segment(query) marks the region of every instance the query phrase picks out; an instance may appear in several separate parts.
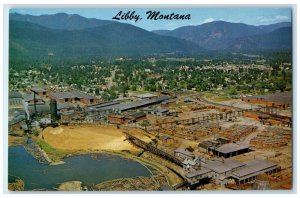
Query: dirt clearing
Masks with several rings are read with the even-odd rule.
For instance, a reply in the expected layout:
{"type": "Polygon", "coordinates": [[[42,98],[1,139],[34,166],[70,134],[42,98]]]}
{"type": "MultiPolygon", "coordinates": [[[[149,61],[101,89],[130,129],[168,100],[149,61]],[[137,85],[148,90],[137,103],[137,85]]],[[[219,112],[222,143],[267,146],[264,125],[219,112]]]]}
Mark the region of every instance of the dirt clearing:
{"type": "Polygon", "coordinates": [[[120,151],[125,150],[136,151],[137,148],[132,145],[127,141],[123,141],[126,139],[124,135],[121,130],[116,128],[108,127],[84,126],[62,126],[54,128],[49,127],[44,130],[43,133],[44,140],[49,144],[54,147],[61,150],[71,151],[88,150],[109,150],[120,151]]]}

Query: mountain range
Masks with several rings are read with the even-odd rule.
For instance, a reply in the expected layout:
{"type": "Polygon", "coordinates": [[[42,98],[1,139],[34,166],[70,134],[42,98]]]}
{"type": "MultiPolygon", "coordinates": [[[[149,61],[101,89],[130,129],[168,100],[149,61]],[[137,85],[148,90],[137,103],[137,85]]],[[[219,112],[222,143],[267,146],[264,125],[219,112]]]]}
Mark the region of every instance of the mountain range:
{"type": "Polygon", "coordinates": [[[145,30],[129,24],[98,20],[91,19],[91,21],[78,15],[75,21],[71,15],[61,14],[42,16],[33,16],[13,14],[9,23],[9,37],[10,57],[17,59],[48,58],[50,54],[52,58],[72,60],[73,59],[89,59],[97,57],[138,56],[167,53],[182,53],[191,54],[205,51],[201,47],[189,41],[172,37],[158,35],[154,33],[145,30]],[[55,20],[60,22],[54,25],[55,20]]]}
{"type": "Polygon", "coordinates": [[[221,21],[216,21],[196,26],[184,26],[171,31],[167,30],[159,30],[150,32],[138,27],[124,23],[120,23],[115,21],[86,18],[76,14],[71,15],[63,13],[48,15],[34,16],[15,13],[10,13],[9,24],[9,50],[10,59],[37,59],[53,57],[54,58],[67,60],[84,58],[88,59],[100,57],[133,56],[143,56],[159,54],[173,54],[196,55],[207,53],[213,53],[217,50],[221,50],[240,51],[247,52],[247,50],[282,50],[291,49],[292,43],[292,30],[291,23],[280,23],[262,26],[253,26],[240,23],[232,23],[221,21]]]}
{"type": "Polygon", "coordinates": [[[214,22],[206,23],[201,25],[195,26],[184,26],[171,31],[165,30],[160,30],[152,31],[160,35],[169,36],[186,40],[190,41],[204,48],[214,50],[250,50],[256,49],[260,50],[267,49],[277,50],[284,49],[291,49],[292,37],[292,28],[290,22],[284,22],[275,24],[267,25],[256,26],[239,23],[231,23],[223,21],[212,21],[214,22]]]}
{"type": "Polygon", "coordinates": [[[81,16],[77,14],[73,14],[59,13],[51,15],[42,15],[38,16],[28,15],[29,14],[24,15],[16,13],[11,13],[10,16],[10,20],[23,21],[32,23],[47,27],[48,28],[52,29],[69,30],[78,30],[87,28],[91,28],[105,25],[113,23],[117,23],[116,21],[106,20],[101,20],[93,18],[86,18],[81,16]]]}

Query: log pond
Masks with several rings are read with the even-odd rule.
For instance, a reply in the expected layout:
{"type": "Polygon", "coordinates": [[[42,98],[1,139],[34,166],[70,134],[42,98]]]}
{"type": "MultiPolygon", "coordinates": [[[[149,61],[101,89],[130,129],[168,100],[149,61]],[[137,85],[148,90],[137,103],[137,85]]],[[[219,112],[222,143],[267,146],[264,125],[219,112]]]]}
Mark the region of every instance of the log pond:
{"type": "Polygon", "coordinates": [[[89,187],[95,184],[114,179],[141,176],[150,176],[151,174],[146,167],[136,161],[125,159],[119,156],[106,154],[85,154],[64,158],[64,164],[51,166],[49,164],[41,163],[28,153],[22,145],[17,146],[10,146],[8,152],[8,167],[9,183],[15,178],[19,178],[23,180],[25,184],[25,191],[40,190],[55,190],[59,183],[76,180],[84,183],[82,184],[89,187]]]}

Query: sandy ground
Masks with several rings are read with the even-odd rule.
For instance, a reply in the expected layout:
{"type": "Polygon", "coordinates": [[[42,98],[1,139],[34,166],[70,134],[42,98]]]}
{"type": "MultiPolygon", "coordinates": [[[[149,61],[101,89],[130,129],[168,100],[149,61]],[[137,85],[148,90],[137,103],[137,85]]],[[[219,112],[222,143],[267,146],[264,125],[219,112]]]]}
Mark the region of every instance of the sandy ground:
{"type": "Polygon", "coordinates": [[[137,148],[132,145],[127,141],[123,141],[126,139],[124,135],[120,129],[107,127],[83,126],[61,126],[56,128],[49,127],[44,130],[43,133],[44,140],[52,146],[58,149],[63,150],[69,151],[86,150],[109,150],[120,151],[125,150],[136,151],[137,148]]]}

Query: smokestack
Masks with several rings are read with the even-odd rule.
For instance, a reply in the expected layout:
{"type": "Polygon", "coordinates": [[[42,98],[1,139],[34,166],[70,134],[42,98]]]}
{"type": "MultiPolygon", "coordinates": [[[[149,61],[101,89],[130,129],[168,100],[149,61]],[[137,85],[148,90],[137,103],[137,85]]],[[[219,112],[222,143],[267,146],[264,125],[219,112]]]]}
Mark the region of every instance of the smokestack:
{"type": "Polygon", "coordinates": [[[57,104],[56,100],[51,99],[50,104],[51,121],[53,123],[57,121],[58,119],[57,108],[57,104]]]}

